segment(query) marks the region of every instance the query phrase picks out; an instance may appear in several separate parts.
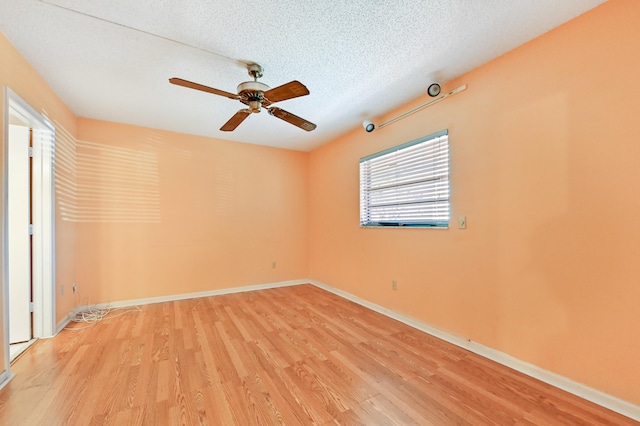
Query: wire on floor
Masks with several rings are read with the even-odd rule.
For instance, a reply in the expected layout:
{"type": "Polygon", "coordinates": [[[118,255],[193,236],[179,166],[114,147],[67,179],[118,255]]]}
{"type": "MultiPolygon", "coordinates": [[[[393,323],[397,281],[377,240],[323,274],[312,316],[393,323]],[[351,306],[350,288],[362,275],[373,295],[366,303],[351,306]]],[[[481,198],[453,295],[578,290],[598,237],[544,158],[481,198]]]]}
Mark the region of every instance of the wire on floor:
{"type": "Polygon", "coordinates": [[[90,306],[77,312],[71,317],[70,322],[85,323],[89,325],[81,327],[65,327],[64,330],[80,330],[88,328],[102,321],[116,318],[132,312],[140,312],[143,310],[137,305],[127,308],[113,308],[107,305],[108,306],[90,306]],[[123,311],[113,315],[109,315],[114,312],[122,310],[123,311]]]}

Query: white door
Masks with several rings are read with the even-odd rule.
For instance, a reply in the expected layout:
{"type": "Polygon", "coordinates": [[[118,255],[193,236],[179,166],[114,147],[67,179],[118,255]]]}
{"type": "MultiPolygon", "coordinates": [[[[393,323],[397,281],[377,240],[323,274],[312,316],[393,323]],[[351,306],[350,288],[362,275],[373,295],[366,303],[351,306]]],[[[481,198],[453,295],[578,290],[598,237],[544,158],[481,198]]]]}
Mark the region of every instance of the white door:
{"type": "Polygon", "coordinates": [[[10,343],[23,342],[31,339],[31,314],[30,310],[31,294],[31,240],[29,228],[30,222],[31,202],[30,163],[29,154],[30,136],[29,128],[15,125],[9,125],[8,154],[8,176],[7,180],[8,188],[7,206],[8,212],[8,267],[10,343]]]}

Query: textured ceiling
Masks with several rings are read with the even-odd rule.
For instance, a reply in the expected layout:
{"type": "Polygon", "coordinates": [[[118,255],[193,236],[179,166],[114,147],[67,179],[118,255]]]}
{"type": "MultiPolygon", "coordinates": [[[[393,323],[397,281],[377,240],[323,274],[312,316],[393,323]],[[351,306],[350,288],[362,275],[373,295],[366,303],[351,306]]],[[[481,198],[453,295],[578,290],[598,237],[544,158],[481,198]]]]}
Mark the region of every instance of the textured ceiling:
{"type": "Polygon", "coordinates": [[[425,93],[432,80],[443,84],[471,70],[604,2],[604,0],[353,0],[330,2],[311,0],[183,0],[0,0],[0,29],[78,116],[107,120],[231,140],[308,151],[360,125],[364,118],[374,118],[425,93]],[[261,81],[274,88],[294,79],[303,82],[311,95],[280,102],[276,105],[317,124],[317,130],[308,133],[266,113],[253,114],[232,133],[217,130],[243,105],[234,100],[169,84],[168,79],[175,76],[234,93],[238,84],[249,79],[245,63],[258,62],[266,69],[261,81]]]}

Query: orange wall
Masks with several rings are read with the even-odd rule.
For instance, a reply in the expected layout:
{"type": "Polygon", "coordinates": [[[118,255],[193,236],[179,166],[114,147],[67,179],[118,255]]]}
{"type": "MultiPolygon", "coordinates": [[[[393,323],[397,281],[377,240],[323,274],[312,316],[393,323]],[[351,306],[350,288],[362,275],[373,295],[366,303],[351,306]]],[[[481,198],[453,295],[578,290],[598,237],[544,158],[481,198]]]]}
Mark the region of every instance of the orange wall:
{"type": "MultiPolygon", "coordinates": [[[[71,134],[75,134],[75,116],[71,111],[11,44],[4,35],[0,33],[0,87],[8,86],[35,110],[51,120],[59,133],[63,128],[71,134]]],[[[75,258],[76,228],[74,223],[61,220],[60,205],[56,204],[56,302],[57,322],[61,321],[75,306],[76,300],[71,291],[71,287],[75,277],[75,258]],[[61,286],[65,286],[65,294],[61,293],[61,286]]],[[[4,101],[0,106],[0,129],[4,129],[4,101]]],[[[2,132],[3,144],[6,143],[2,132]]],[[[4,151],[0,149],[0,158],[4,151]]],[[[0,209],[2,215],[5,209],[0,209]]],[[[2,315],[0,315],[0,325],[2,320],[2,315]]]]}
{"type": "MultiPolygon", "coordinates": [[[[448,91],[466,82],[468,90],[370,135],[360,128],[311,153],[309,166],[310,220],[310,277],[459,336],[465,337],[635,404],[640,404],[640,338],[640,140],[640,33],[638,29],[640,2],[618,0],[609,2],[447,85],[448,91]],[[359,229],[358,158],[443,129],[449,129],[451,147],[452,217],[467,215],[468,229],[359,229]],[[391,281],[398,280],[398,291],[391,291],[391,281]]],[[[424,97],[376,121],[383,122],[429,100],[424,97]]]]}
{"type": "Polygon", "coordinates": [[[308,157],[306,153],[213,139],[87,119],[78,119],[78,126],[78,247],[78,287],[84,304],[163,296],[301,279],[308,275],[307,169],[308,157]],[[144,190],[142,194],[126,190],[133,187],[144,190]],[[124,178],[129,184],[114,184],[124,178]],[[129,198],[140,196],[141,200],[132,202],[129,198]]]}

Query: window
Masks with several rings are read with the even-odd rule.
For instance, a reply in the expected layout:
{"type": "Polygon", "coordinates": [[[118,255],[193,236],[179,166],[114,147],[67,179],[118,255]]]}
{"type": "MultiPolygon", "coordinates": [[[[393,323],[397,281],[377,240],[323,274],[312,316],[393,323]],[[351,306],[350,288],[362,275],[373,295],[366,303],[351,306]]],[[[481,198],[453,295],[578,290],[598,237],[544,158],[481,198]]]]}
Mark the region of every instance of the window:
{"type": "Polygon", "coordinates": [[[448,132],[446,130],[360,159],[360,225],[364,227],[387,226],[441,227],[448,227],[449,219],[449,155],[448,132]]]}

